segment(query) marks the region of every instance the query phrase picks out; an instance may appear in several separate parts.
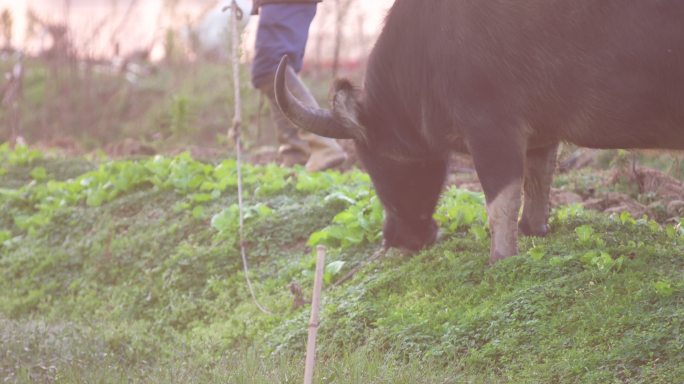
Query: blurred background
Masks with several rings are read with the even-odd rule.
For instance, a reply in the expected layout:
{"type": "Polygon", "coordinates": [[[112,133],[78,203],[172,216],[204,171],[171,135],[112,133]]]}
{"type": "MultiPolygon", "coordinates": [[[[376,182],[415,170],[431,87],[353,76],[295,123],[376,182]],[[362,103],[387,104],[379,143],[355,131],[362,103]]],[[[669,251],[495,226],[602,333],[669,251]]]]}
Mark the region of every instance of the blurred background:
{"type": "MultiPolygon", "coordinates": [[[[226,145],[225,134],[230,127],[233,111],[229,25],[230,15],[221,11],[230,1],[198,0],[0,0],[0,98],[0,142],[20,137],[32,146],[54,148],[74,155],[100,150],[111,156],[179,151],[194,147],[196,152],[226,145]]],[[[320,4],[310,35],[303,76],[321,102],[325,102],[329,85],[334,77],[345,76],[360,82],[367,55],[382,26],[383,17],[393,0],[354,1],[350,0],[327,0],[320,4]]],[[[249,84],[249,67],[257,18],[252,16],[240,24],[242,39],[241,55],[245,137],[248,147],[273,146],[275,139],[266,106],[249,84]]],[[[251,8],[251,0],[240,0],[241,7],[251,8]]]]}

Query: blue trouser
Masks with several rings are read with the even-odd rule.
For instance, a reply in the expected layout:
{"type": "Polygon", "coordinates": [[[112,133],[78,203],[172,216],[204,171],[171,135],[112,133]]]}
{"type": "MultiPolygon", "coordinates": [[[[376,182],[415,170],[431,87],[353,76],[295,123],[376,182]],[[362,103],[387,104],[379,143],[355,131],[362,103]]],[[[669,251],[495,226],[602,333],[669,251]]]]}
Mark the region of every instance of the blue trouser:
{"type": "Polygon", "coordinates": [[[289,63],[297,73],[301,70],[310,25],[316,13],[316,3],[310,4],[266,4],[261,7],[255,45],[255,54],[252,66],[252,83],[254,87],[258,88],[268,81],[272,81],[275,72],[282,56],[287,54],[290,59],[289,63]]]}

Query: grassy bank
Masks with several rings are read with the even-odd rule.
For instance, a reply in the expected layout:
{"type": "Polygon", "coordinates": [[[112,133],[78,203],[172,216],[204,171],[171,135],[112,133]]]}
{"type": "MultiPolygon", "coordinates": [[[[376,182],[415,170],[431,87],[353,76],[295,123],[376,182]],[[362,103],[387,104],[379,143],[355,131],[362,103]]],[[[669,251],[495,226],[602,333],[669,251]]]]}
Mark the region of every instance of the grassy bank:
{"type": "Polygon", "coordinates": [[[351,280],[335,288],[331,284],[372,255],[378,246],[382,214],[367,177],[359,172],[309,174],[300,169],[249,166],[245,171],[250,272],[259,300],[276,314],[266,316],[254,306],[245,284],[236,238],[237,220],[234,161],[205,165],[185,156],[116,162],[49,158],[27,149],[3,149],[0,181],[0,377],[9,382],[214,382],[247,383],[300,382],[309,311],[306,305],[297,307],[289,286],[294,283],[310,296],[314,259],[310,246],[323,242],[329,249],[319,342],[320,362],[316,378],[323,383],[459,383],[463,382],[666,383],[684,382],[684,237],[681,228],[623,214],[602,215],[574,207],[558,208],[551,217],[551,235],[544,239],[522,238],[520,255],[487,267],[488,242],[482,199],[478,194],[452,189],[446,193],[435,218],[448,234],[442,242],[411,257],[393,252],[366,266],[351,280]]]}

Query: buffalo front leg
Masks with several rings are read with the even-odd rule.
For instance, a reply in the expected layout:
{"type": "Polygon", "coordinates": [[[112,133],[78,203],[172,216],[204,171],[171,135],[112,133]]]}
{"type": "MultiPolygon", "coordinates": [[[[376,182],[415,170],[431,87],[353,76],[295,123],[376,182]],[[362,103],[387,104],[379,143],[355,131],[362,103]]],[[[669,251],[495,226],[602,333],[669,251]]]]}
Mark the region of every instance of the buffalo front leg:
{"type": "Polygon", "coordinates": [[[524,144],[522,136],[506,135],[505,131],[495,130],[500,136],[477,137],[468,141],[469,150],[472,155],[477,173],[484,191],[491,235],[490,265],[499,260],[517,254],[517,242],[518,220],[521,203],[521,193],[524,170],[524,144]]]}
{"type": "Polygon", "coordinates": [[[522,216],[518,228],[522,234],[530,236],[545,236],[548,231],[549,197],[553,174],[556,164],[556,160],[558,147],[558,143],[545,147],[528,150],[525,165],[524,190],[524,202],[522,216]]]}

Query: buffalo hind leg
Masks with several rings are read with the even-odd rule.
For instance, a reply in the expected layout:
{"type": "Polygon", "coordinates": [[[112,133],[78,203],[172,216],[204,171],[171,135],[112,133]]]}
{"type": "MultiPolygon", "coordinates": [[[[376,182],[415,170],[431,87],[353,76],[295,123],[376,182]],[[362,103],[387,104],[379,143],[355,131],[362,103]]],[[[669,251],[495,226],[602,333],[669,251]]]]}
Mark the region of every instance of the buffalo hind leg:
{"type": "Polygon", "coordinates": [[[552,180],[556,162],[558,143],[549,146],[528,150],[525,165],[524,190],[524,202],[522,216],[518,227],[520,232],[525,235],[532,236],[545,236],[548,231],[549,197],[552,180]]]}
{"type": "Polygon", "coordinates": [[[521,203],[521,194],[524,170],[524,144],[522,136],[508,135],[502,130],[485,130],[479,132],[495,132],[500,136],[490,135],[483,137],[479,134],[468,140],[469,151],[472,155],[477,173],[484,191],[491,235],[490,264],[507,257],[517,255],[517,242],[518,220],[521,203]]]}

